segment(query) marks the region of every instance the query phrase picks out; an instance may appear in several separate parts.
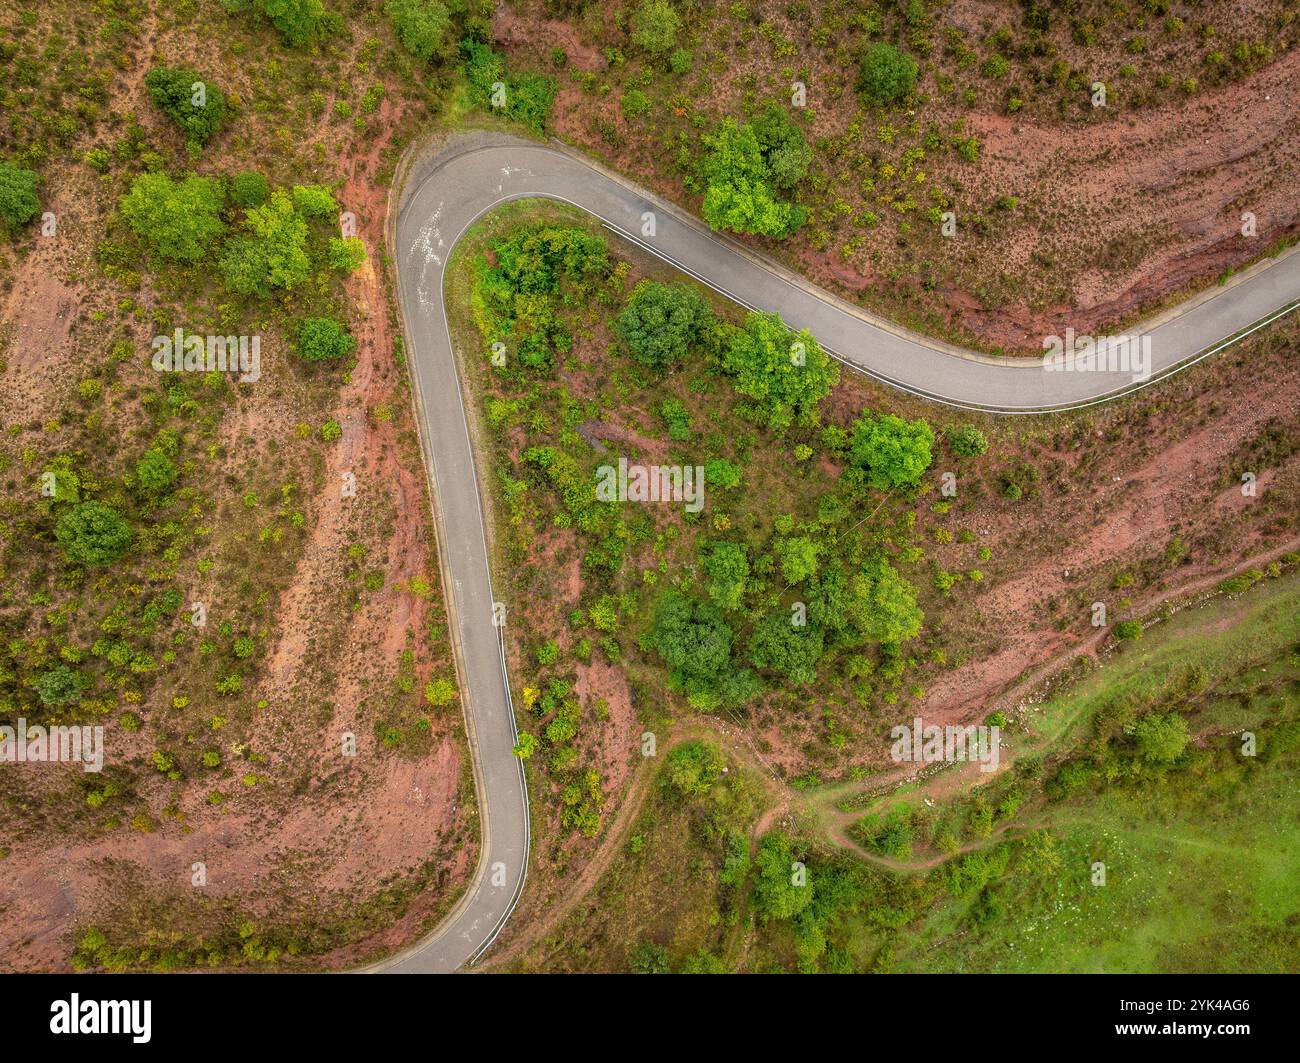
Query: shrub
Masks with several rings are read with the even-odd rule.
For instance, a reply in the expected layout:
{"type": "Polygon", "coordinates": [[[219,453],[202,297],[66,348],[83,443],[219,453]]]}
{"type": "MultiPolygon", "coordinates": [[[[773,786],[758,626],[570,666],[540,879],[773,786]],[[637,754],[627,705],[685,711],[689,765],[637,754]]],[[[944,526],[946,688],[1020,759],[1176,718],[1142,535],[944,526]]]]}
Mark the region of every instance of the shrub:
{"type": "Polygon", "coordinates": [[[451,17],[447,7],[439,0],[387,0],[384,7],[403,46],[419,59],[428,60],[442,45],[446,39],[451,25],[451,17]]]}
{"type": "Polygon", "coordinates": [[[330,192],[322,186],[314,185],[296,185],[292,187],[291,196],[293,208],[297,213],[306,218],[328,218],[338,213],[338,204],[330,192]]]}
{"type": "Polygon", "coordinates": [[[170,490],[178,476],[178,471],[169,456],[157,449],[150,449],[138,460],[135,466],[136,483],[141,492],[148,496],[159,496],[170,490]]]}
{"type": "Polygon", "coordinates": [[[63,706],[79,700],[85,687],[84,677],[79,673],[65,664],[58,664],[41,675],[34,685],[36,693],[42,704],[47,707],[63,706]]]}
{"type": "Polygon", "coordinates": [[[352,274],[366,261],[367,255],[364,243],[357,237],[331,238],[328,245],[327,260],[330,268],[345,274],[352,274]]]}
{"type": "Polygon", "coordinates": [[[862,56],[858,87],[867,102],[881,106],[888,106],[901,100],[913,91],[919,70],[917,62],[910,56],[900,51],[891,44],[880,42],[870,47],[862,56]]]}
{"type": "Polygon", "coordinates": [[[721,776],[726,765],[720,749],[714,744],[701,741],[692,741],[676,746],[668,753],[664,767],[660,774],[660,785],[674,790],[684,797],[696,797],[707,793],[721,776]]]}
{"type": "Polygon", "coordinates": [[[953,453],[961,457],[972,457],[984,454],[988,448],[988,440],[981,431],[970,425],[957,428],[950,427],[947,431],[948,441],[953,453]]]}
{"type": "Polygon", "coordinates": [[[230,178],[230,199],[233,204],[244,209],[260,206],[268,199],[270,192],[268,182],[264,175],[256,171],[242,171],[230,178]]]}
{"type": "Polygon", "coordinates": [[[731,377],[734,388],[751,401],[742,412],[772,429],[782,431],[794,424],[811,425],[816,423],[819,403],[829,394],[839,379],[839,369],[807,329],[795,333],[774,313],[752,312],[747,315],[744,330],[736,330],[721,359],[723,370],[731,377]]]}
{"type": "Polygon", "coordinates": [[[277,289],[291,289],[305,282],[310,275],[310,263],[306,249],[308,234],[307,222],[295,209],[290,194],[277,189],[265,205],[247,210],[245,216],[248,233],[228,240],[219,264],[224,279],[233,290],[242,294],[268,297],[277,289]]]}
{"type": "Polygon", "coordinates": [[[297,350],[300,355],[310,361],[332,360],[349,356],[355,350],[356,340],[343,325],[331,318],[304,318],[299,326],[297,350]]]}
{"type": "MultiPolygon", "coordinates": [[[[707,185],[701,212],[704,218],[714,228],[749,234],[783,237],[799,228],[807,217],[806,209],[780,200],[773,194],[774,175],[755,127],[726,117],[705,141],[708,151],[701,168],[701,175],[707,185]]],[[[783,157],[787,175],[792,160],[783,157]]]]}
{"type": "Polygon", "coordinates": [[[625,91],[621,98],[620,106],[625,117],[640,117],[650,112],[651,106],[649,98],[639,89],[632,88],[625,91]]]}
{"type": "Polygon", "coordinates": [[[1136,740],[1139,752],[1143,759],[1150,763],[1161,765],[1171,763],[1181,756],[1189,741],[1189,732],[1185,718],[1175,712],[1165,714],[1153,713],[1142,718],[1128,728],[1128,733],[1136,740]]]}
{"type": "Polygon", "coordinates": [[[652,54],[663,54],[675,47],[677,36],[681,26],[681,20],[667,0],[644,0],[631,17],[631,39],[634,44],[652,54]]]}
{"type": "Polygon", "coordinates": [[[8,162],[0,162],[0,228],[14,231],[40,212],[40,202],[36,192],[38,175],[33,171],[22,168],[8,162]]]}
{"type": "Polygon", "coordinates": [[[1143,633],[1143,628],[1139,621],[1130,619],[1121,621],[1115,625],[1114,632],[1116,638],[1122,640],[1137,640],[1141,638],[1143,633]]]}
{"type": "Polygon", "coordinates": [[[457,691],[455,684],[448,677],[440,677],[424,685],[424,695],[426,700],[432,707],[444,707],[456,699],[457,691]]]}

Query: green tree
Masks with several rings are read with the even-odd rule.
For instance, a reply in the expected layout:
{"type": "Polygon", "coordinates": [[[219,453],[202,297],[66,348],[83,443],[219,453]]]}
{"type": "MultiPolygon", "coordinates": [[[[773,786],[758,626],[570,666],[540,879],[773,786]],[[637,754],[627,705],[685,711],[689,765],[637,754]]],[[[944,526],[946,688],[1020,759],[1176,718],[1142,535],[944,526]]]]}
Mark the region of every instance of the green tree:
{"type": "Polygon", "coordinates": [[[812,160],[812,151],[802,130],[794,121],[785,108],[770,103],[761,115],[754,119],[752,125],[773,185],[777,188],[788,191],[794,188],[806,175],[812,160]]]}
{"type": "Polygon", "coordinates": [[[629,969],[636,974],[667,974],[671,973],[668,955],[665,948],[653,942],[645,941],[637,945],[629,954],[629,969]]]}
{"type": "Polygon", "coordinates": [[[330,268],[345,274],[352,274],[366,261],[367,255],[364,243],[357,237],[331,238],[328,245],[327,258],[330,268]]]}
{"type": "Polygon", "coordinates": [[[386,0],[385,9],[403,46],[419,59],[428,60],[438,51],[446,40],[451,26],[451,17],[447,6],[439,0],[386,0]]]}
{"type": "Polygon", "coordinates": [[[306,222],[295,209],[289,194],[278,188],[265,205],[245,211],[245,223],[249,234],[232,237],[227,243],[219,265],[225,281],[233,290],[242,294],[269,297],[277,289],[291,289],[305,282],[310,275],[310,263],[307,251],[308,226],[306,222]]]}
{"type": "Polygon", "coordinates": [[[816,665],[823,654],[825,633],[818,624],[794,624],[790,611],[779,611],[766,615],[756,626],[748,642],[749,659],[755,667],[774,670],[794,684],[807,685],[816,681],[816,665]]]}
{"type": "Polygon", "coordinates": [[[816,425],[819,402],[829,394],[839,379],[839,369],[807,329],[794,333],[774,312],[751,312],[747,316],[744,330],[735,331],[722,356],[722,368],[731,376],[734,388],[752,402],[742,411],[774,430],[781,431],[795,424],[816,425]]]}
{"type": "Polygon", "coordinates": [[[133,538],[133,529],[123,516],[114,508],[94,501],[87,501],[69,507],[60,518],[55,529],[55,538],[71,562],[87,567],[96,567],[109,564],[121,557],[129,547],[133,538]]]}
{"type": "Polygon", "coordinates": [[[755,862],[759,872],[754,888],[754,903],[757,914],[763,921],[792,919],[812,903],[812,885],[806,870],[801,873],[797,864],[791,840],[781,831],[767,833],[761,840],[755,862]]]}
{"type": "Polygon", "coordinates": [[[1189,733],[1186,719],[1175,711],[1165,714],[1153,713],[1141,718],[1127,730],[1136,741],[1140,755],[1146,762],[1162,765],[1172,763],[1182,755],[1189,741],[1189,733]]]}
{"type": "Polygon", "coordinates": [[[230,178],[230,199],[233,204],[244,209],[260,206],[269,198],[270,191],[268,181],[264,175],[256,171],[240,171],[230,178]]]}
{"type": "Polygon", "coordinates": [[[324,33],[326,22],[326,13],[322,0],[222,0],[223,6],[232,11],[252,10],[266,18],[280,33],[286,44],[296,48],[306,47],[316,37],[324,33]]]}
{"type": "Polygon", "coordinates": [[[708,152],[700,169],[707,186],[701,210],[703,217],[714,228],[749,234],[784,237],[799,227],[806,218],[806,210],[776,198],[772,188],[769,166],[753,126],[726,117],[705,141],[708,152]]]}
{"type": "Polygon", "coordinates": [[[329,218],[338,213],[339,208],[337,202],[331,193],[320,185],[312,184],[308,185],[294,185],[290,193],[294,210],[304,218],[329,218]]]}
{"type": "Polygon", "coordinates": [[[202,146],[218,131],[224,122],[226,111],[226,99],[220,88],[193,69],[186,67],[170,68],[156,65],[144,78],[152,102],[178,126],[190,144],[202,146]]]}
{"type": "Polygon", "coordinates": [[[644,0],[631,17],[631,39],[634,44],[652,54],[659,55],[670,51],[675,47],[681,24],[680,18],[667,0],[644,0]]]}
{"type": "Polygon", "coordinates": [[[746,548],[741,544],[724,541],[714,541],[704,561],[704,569],[711,581],[707,591],[714,603],[724,610],[735,610],[741,606],[750,569],[746,548]]]}
{"type": "Polygon", "coordinates": [[[864,471],[868,484],[877,489],[904,488],[916,486],[931,463],[934,432],[924,418],[908,422],[892,414],[884,414],[877,418],[865,413],[854,424],[849,457],[852,464],[864,471]]]}
{"type": "Polygon", "coordinates": [[[33,171],[19,167],[9,162],[0,161],[0,229],[16,230],[40,212],[40,202],[36,192],[39,175],[33,171]]]}
{"type": "Polygon", "coordinates": [[[684,692],[697,708],[710,708],[722,703],[732,703],[744,700],[755,692],[756,684],[753,675],[737,669],[731,655],[735,635],[716,606],[688,598],[676,592],[669,592],[660,600],[648,639],[671,668],[670,683],[676,689],[684,692]]]}
{"type": "Polygon", "coordinates": [[[141,493],[150,497],[161,496],[170,490],[178,477],[178,472],[170,457],[159,449],[150,449],[145,452],[135,465],[135,475],[136,483],[141,493]]]}
{"type": "Polygon", "coordinates": [[[132,230],[145,239],[156,254],[163,258],[193,263],[206,255],[209,244],[226,230],[219,216],[223,203],[223,193],[220,183],[212,179],[191,174],[178,183],[163,173],[144,173],[136,177],[129,191],[119,203],[122,216],[132,230]]]}
{"type": "Polygon", "coordinates": [[[615,331],[636,360],[655,369],[664,369],[683,361],[705,327],[713,318],[712,309],[696,289],[684,284],[663,284],[649,279],[635,285],[625,308],[615,321],[615,331]]]}
{"type": "Polygon", "coordinates": [[[331,318],[304,318],[299,324],[297,350],[300,355],[310,361],[319,361],[343,358],[352,354],[356,346],[356,340],[343,325],[331,318]]]}
{"type": "Polygon", "coordinates": [[[915,86],[919,70],[917,61],[886,42],[879,42],[867,49],[862,58],[858,83],[858,88],[867,102],[884,107],[898,102],[912,92],[915,86]]]}
{"type": "Polygon", "coordinates": [[[847,614],[864,637],[873,642],[889,645],[897,645],[917,636],[925,616],[916,601],[915,588],[883,558],[866,565],[851,579],[846,607],[847,614]]]}
{"type": "Polygon", "coordinates": [[[778,538],[774,545],[774,553],[781,567],[782,574],[788,585],[800,583],[816,574],[817,568],[818,547],[811,539],[805,536],[778,538]]]}
{"type": "Polygon", "coordinates": [[[35,683],[35,690],[42,704],[47,707],[55,707],[70,704],[79,700],[85,688],[85,679],[81,674],[65,664],[59,664],[44,672],[35,683]]]}

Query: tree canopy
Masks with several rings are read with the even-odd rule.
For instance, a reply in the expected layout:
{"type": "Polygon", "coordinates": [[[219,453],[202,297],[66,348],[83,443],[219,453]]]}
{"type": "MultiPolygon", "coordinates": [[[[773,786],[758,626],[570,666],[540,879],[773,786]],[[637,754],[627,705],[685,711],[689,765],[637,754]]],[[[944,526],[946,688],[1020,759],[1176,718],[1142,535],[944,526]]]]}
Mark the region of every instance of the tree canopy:
{"type": "Polygon", "coordinates": [[[70,561],[88,567],[97,567],[109,564],[121,557],[129,547],[133,538],[133,530],[125,518],[115,508],[93,501],[87,501],[69,507],[61,516],[55,527],[55,537],[70,561]]]}
{"type": "Polygon", "coordinates": [[[615,321],[615,330],[635,359],[655,369],[663,369],[683,361],[704,327],[713,319],[712,309],[696,289],[684,284],[663,284],[649,279],[637,284],[630,295],[626,307],[615,321]]]}
{"type": "Polygon", "coordinates": [[[817,422],[818,405],[831,391],[839,379],[839,369],[807,329],[794,333],[774,312],[751,312],[747,316],[744,330],[736,330],[722,354],[722,367],[731,377],[734,388],[751,401],[746,411],[752,418],[780,432],[794,424],[813,425],[817,422]]]}
{"type": "Polygon", "coordinates": [[[221,184],[213,179],[190,174],[178,183],[163,173],[144,173],[136,177],[129,191],[121,200],[120,210],[129,227],[148,242],[153,252],[162,258],[193,263],[203,257],[212,241],[226,231],[220,215],[224,197],[221,184]]]}
{"type": "Polygon", "coordinates": [[[233,237],[227,243],[220,262],[221,273],[229,286],[242,294],[269,297],[277,289],[291,289],[305,282],[310,275],[310,263],[307,251],[308,225],[296,208],[288,192],[278,188],[266,204],[245,211],[246,234],[233,237]]]}
{"type": "Polygon", "coordinates": [[[915,59],[886,42],[878,42],[866,50],[862,57],[858,82],[858,88],[866,101],[883,107],[896,103],[911,93],[915,85],[919,69],[915,59]]]}
{"type": "Polygon", "coordinates": [[[877,418],[865,413],[854,423],[849,456],[851,463],[863,471],[870,486],[881,490],[914,487],[931,464],[934,432],[924,418],[908,422],[892,414],[883,414],[877,418]]]}
{"type": "Polygon", "coordinates": [[[631,17],[631,39],[634,44],[652,54],[664,54],[675,46],[681,24],[680,18],[667,0],[644,0],[631,17]]]}
{"type": "Polygon", "coordinates": [[[347,357],[355,350],[356,340],[342,324],[329,317],[308,317],[299,324],[297,350],[301,356],[311,361],[333,360],[347,357]]]}
{"type": "Polygon", "coordinates": [[[428,60],[446,42],[451,26],[451,15],[446,5],[439,0],[386,0],[385,9],[403,46],[419,59],[428,60]]]}
{"type": "MultiPolygon", "coordinates": [[[[707,185],[701,212],[706,221],[714,228],[749,234],[782,237],[796,230],[806,218],[806,209],[777,198],[773,190],[775,178],[754,126],[727,117],[705,141],[709,151],[702,164],[701,175],[707,185]]],[[[797,158],[786,145],[780,154],[782,180],[798,169],[797,158]]]]}
{"type": "Polygon", "coordinates": [[[220,88],[193,69],[186,67],[170,68],[157,65],[144,77],[151,101],[179,127],[189,143],[201,146],[220,129],[224,121],[226,110],[226,99],[220,88]]]}

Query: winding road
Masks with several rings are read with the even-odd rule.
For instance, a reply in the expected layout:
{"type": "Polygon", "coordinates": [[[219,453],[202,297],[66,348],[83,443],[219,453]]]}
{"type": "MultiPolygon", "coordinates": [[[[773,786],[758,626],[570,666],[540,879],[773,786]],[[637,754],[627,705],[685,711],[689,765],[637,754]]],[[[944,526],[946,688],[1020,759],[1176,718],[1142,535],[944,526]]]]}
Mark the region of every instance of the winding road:
{"type": "MultiPolygon", "coordinates": [[[[518,900],[526,882],[530,835],[528,795],[521,761],[511,753],[517,738],[489,566],[484,506],[443,296],[446,265],[458,240],[481,215],[512,199],[542,197],[569,203],[599,218],[608,228],[747,308],[777,311],[792,327],[810,329],[829,353],[877,380],[944,404],[997,413],[1036,413],[1085,407],[1154,383],[1290,311],[1300,299],[1300,254],[1289,253],[1245,271],[1228,283],[1182,304],[1134,330],[1151,339],[1151,375],[1137,382],[1131,373],[1046,370],[1039,361],[989,358],[914,334],[863,312],[700,223],[673,205],[557,145],[549,146],[498,133],[457,134],[437,151],[415,162],[406,180],[393,232],[401,305],[433,501],[448,605],[481,813],[481,856],[466,892],[437,930],[412,947],[368,970],[407,973],[449,972],[474,963],[492,945],[518,900]]],[[[505,623],[528,623],[526,603],[505,603],[505,623]]]]}

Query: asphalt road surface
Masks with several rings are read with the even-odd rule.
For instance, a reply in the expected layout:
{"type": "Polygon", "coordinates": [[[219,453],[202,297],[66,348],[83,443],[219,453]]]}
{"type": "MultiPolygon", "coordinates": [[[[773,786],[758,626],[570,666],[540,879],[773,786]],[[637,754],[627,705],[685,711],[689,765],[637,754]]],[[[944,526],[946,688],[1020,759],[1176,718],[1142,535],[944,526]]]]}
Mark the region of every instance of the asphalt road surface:
{"type": "MultiPolygon", "coordinates": [[[[522,763],[511,753],[517,738],[488,562],[484,517],[459,376],[443,301],[444,269],[457,240],[478,217],[509,200],[542,196],[581,207],[618,233],[746,307],[776,311],[794,328],[808,328],[826,349],[851,366],[883,382],[949,405],[1001,413],[1031,413],[1082,407],[1152,384],[1220,348],[1226,341],[1287,311],[1300,297],[1300,253],[1281,256],[1132,330],[1150,338],[1149,377],[1138,362],[1121,371],[1074,371],[1046,368],[1035,359],[1000,360],[976,355],[882,322],[745,249],[657,197],[561,148],[496,134],[459,134],[412,168],[398,214],[395,233],[399,288],[426,457],[433,481],[434,506],[481,813],[482,852],[476,873],[463,898],[431,936],[370,970],[412,973],[448,972],[474,963],[493,943],[524,889],[529,849],[529,809],[522,763]]],[[[504,623],[527,623],[527,602],[505,602],[504,623]]]]}

